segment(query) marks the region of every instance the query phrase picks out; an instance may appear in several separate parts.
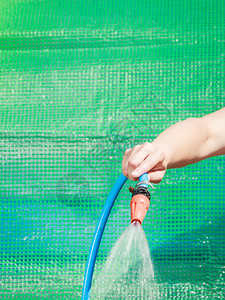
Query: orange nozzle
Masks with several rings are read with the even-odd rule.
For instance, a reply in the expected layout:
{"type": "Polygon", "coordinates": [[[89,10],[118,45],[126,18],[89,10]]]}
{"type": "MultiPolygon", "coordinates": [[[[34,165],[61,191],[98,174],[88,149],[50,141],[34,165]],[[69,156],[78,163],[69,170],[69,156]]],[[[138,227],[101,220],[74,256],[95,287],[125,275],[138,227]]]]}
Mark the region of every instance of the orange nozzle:
{"type": "Polygon", "coordinates": [[[148,197],[142,194],[135,194],[131,199],[130,205],[131,211],[131,223],[136,220],[140,222],[141,225],[143,221],[149,207],[150,203],[148,197]]]}

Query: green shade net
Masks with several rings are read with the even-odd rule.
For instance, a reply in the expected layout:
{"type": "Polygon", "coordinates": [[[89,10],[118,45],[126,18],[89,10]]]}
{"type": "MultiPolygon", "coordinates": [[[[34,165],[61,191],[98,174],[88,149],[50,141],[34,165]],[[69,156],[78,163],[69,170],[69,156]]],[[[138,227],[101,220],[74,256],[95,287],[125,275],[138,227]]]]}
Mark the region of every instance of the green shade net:
{"type": "MultiPolygon", "coordinates": [[[[126,149],[153,139],[167,127],[188,117],[199,117],[224,107],[225,12],[224,1],[176,1],[131,1],[94,1],[0,0],[0,159],[1,165],[0,190],[0,299],[80,299],[87,256],[97,221],[106,198],[113,184],[121,172],[121,162],[126,149]]],[[[153,191],[149,210],[143,226],[149,243],[161,299],[223,299],[225,292],[225,232],[224,228],[225,208],[224,195],[225,161],[223,156],[206,160],[182,169],[168,170],[162,182],[153,191]]],[[[125,185],[114,206],[104,233],[97,259],[95,273],[99,271],[115,241],[130,223],[130,194],[127,189],[133,183],[129,181],[125,185]]]]}

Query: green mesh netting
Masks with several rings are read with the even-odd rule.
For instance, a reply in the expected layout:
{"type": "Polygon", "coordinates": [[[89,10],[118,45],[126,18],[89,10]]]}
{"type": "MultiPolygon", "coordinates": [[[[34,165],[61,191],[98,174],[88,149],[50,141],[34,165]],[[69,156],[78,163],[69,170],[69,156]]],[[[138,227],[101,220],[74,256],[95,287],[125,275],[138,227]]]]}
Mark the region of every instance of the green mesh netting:
{"type": "MultiPolygon", "coordinates": [[[[0,298],[5,299],[80,299],[86,260],[97,220],[107,195],[121,171],[121,161],[126,148],[152,140],[163,130],[172,124],[191,116],[198,117],[224,107],[224,32],[224,1],[178,0],[137,1],[133,0],[116,1],[34,0],[0,0],[0,131],[1,177],[0,236],[0,298]]],[[[143,226],[149,243],[161,299],[223,299],[225,292],[225,246],[224,157],[216,157],[182,169],[168,171],[165,177],[153,192],[151,205],[143,226]]],[[[116,202],[106,227],[96,263],[97,273],[114,243],[130,222],[130,195],[127,188],[132,182],[127,182],[116,202]]]]}

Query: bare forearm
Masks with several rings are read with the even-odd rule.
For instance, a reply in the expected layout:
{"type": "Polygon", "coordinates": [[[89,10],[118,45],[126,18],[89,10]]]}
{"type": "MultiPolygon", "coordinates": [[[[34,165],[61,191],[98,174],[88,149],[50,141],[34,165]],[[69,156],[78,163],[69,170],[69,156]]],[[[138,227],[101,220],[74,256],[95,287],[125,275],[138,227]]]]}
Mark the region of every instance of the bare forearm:
{"type": "Polygon", "coordinates": [[[170,127],[161,133],[152,143],[146,142],[141,145],[137,145],[130,149],[126,149],[122,164],[123,174],[132,180],[137,180],[140,175],[147,172],[149,180],[155,183],[159,183],[162,179],[167,169],[184,167],[185,166],[213,156],[225,154],[225,107],[215,112],[200,118],[189,118],[170,127]]]}
{"type": "Polygon", "coordinates": [[[210,155],[206,153],[206,146],[208,138],[208,129],[204,121],[200,118],[189,118],[174,125],[173,125],[164,131],[154,140],[152,144],[157,147],[162,148],[165,154],[165,159],[168,169],[173,168],[179,168],[200,161],[210,155]]]}

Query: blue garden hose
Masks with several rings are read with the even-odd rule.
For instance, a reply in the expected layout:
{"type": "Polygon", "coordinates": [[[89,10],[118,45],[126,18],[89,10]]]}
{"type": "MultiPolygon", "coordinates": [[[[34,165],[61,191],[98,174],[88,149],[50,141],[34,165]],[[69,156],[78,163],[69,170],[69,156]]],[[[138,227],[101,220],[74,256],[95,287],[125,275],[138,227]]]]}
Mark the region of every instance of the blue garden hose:
{"type": "MultiPolygon", "coordinates": [[[[83,284],[82,295],[82,300],[86,300],[90,299],[90,294],[92,279],[96,258],[98,251],[103,232],[108,218],[111,210],[116,198],[125,182],[126,182],[127,178],[121,173],[110,192],[104,206],[95,231],[91,246],[87,263],[86,268],[83,284]]],[[[148,181],[148,177],[147,173],[145,173],[139,177],[139,181],[148,181]]],[[[142,186],[147,186],[147,184],[143,182],[142,186]]]]}

